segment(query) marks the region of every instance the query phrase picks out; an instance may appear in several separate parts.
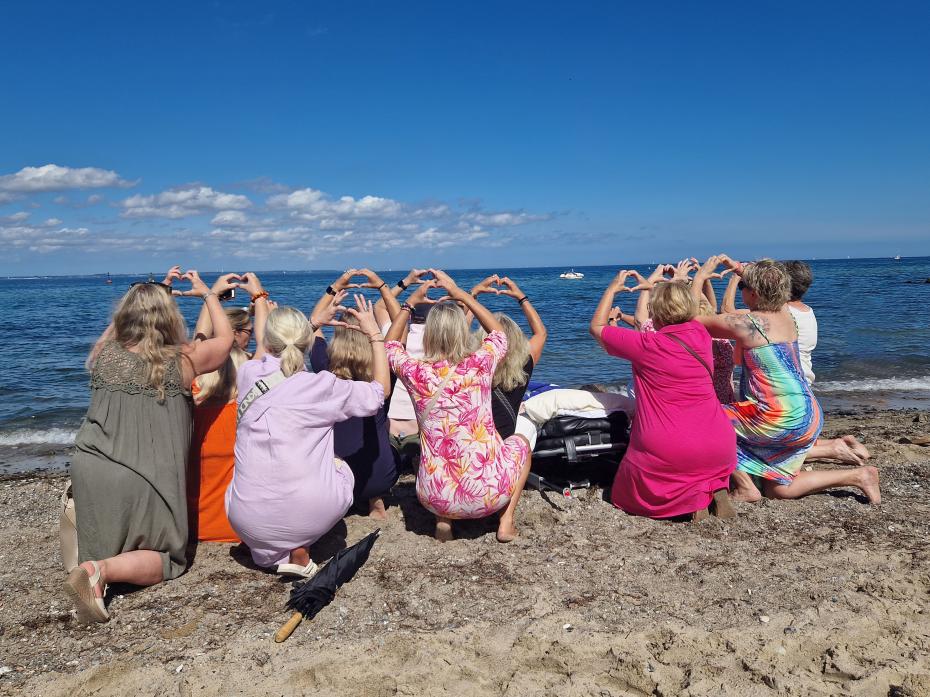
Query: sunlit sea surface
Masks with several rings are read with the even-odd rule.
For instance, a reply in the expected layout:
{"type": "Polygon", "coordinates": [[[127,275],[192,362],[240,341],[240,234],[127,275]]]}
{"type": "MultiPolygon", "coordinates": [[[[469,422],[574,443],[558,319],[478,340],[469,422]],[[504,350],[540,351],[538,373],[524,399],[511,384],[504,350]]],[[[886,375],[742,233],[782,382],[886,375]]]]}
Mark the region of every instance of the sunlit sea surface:
{"type": "MultiPolygon", "coordinates": [[[[828,409],[858,406],[897,407],[930,406],[930,284],[923,283],[930,275],[930,258],[811,261],[816,279],[805,300],[815,308],[819,324],[819,344],[814,354],[815,392],[828,409]]],[[[8,350],[0,380],[0,466],[31,452],[40,452],[71,443],[89,400],[88,377],[83,365],[89,349],[106,325],[115,303],[131,282],[147,277],[118,275],[109,286],[101,276],[41,277],[0,279],[0,299],[6,309],[8,350]]],[[[566,268],[550,268],[463,270],[451,274],[466,289],[492,272],[512,276],[532,299],[549,330],[549,340],[533,379],[569,386],[595,382],[617,382],[630,378],[629,364],[606,355],[589,336],[586,326],[604,288],[617,269],[613,267],[580,267],[584,280],[563,280],[558,277],[566,268]]],[[[307,312],[339,272],[268,272],[260,275],[264,284],[278,304],[291,304],[307,312]]],[[[516,302],[503,296],[481,296],[492,309],[508,312],[526,326],[516,302]]],[[[202,302],[193,297],[178,299],[191,327],[202,302]]],[[[391,284],[406,273],[405,268],[379,272],[391,284]]],[[[619,295],[625,310],[632,313],[634,295],[619,295]]],[[[151,270],[159,281],[164,271],[151,270]]],[[[217,275],[205,273],[208,283],[217,275]]],[[[645,274],[650,267],[636,267],[645,274]]]]}

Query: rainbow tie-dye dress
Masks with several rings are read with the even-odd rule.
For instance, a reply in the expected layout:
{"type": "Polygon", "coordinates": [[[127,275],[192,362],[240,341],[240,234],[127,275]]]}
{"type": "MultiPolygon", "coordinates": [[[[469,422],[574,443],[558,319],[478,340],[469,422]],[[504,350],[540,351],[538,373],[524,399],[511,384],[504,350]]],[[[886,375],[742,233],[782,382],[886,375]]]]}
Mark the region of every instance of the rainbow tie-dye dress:
{"type": "Polygon", "coordinates": [[[743,364],[740,385],[740,401],[723,406],[737,433],[738,469],[750,475],[787,485],[791,483],[803,464],[806,455],[819,436],[823,425],[823,412],[803,373],[798,345],[795,341],[743,349],[743,364]]]}

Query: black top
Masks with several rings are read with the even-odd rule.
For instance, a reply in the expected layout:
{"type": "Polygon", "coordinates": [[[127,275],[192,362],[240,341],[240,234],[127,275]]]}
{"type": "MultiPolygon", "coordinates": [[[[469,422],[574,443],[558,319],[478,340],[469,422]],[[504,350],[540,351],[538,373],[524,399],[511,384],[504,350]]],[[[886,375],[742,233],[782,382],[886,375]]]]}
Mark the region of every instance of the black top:
{"type": "MultiPolygon", "coordinates": [[[[356,505],[364,505],[368,499],[386,494],[397,481],[398,475],[394,453],[389,440],[388,402],[386,401],[375,415],[367,417],[353,417],[335,424],[333,428],[335,454],[347,462],[355,476],[354,498],[356,505]]],[[[314,372],[320,372],[328,369],[329,363],[326,340],[316,336],[310,354],[310,361],[314,372]]]]}
{"type": "Polygon", "coordinates": [[[499,388],[495,388],[492,393],[492,413],[496,429],[503,439],[515,434],[516,417],[534,367],[533,357],[529,355],[523,369],[527,379],[522,384],[511,390],[505,391],[499,388]]]}

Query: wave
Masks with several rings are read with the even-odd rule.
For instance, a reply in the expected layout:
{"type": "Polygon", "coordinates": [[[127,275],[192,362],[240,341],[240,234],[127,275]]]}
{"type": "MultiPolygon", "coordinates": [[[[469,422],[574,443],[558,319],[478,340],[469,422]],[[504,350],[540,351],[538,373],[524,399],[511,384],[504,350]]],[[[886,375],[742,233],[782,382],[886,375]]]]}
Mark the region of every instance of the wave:
{"type": "Polygon", "coordinates": [[[930,376],[911,378],[886,378],[876,379],[872,378],[859,380],[818,382],[814,384],[814,391],[828,393],[835,392],[870,392],[874,391],[895,392],[930,391],[930,376]]]}
{"type": "Polygon", "coordinates": [[[72,445],[75,441],[77,430],[58,428],[51,428],[46,430],[28,429],[17,429],[5,432],[0,432],[0,446],[37,445],[49,444],[64,445],[72,445]]]}

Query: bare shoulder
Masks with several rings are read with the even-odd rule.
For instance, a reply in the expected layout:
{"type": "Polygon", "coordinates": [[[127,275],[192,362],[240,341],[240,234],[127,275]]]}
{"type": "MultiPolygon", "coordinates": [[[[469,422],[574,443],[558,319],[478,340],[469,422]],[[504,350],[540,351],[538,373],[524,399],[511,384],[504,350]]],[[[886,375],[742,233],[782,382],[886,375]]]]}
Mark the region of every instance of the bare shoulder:
{"type": "Polygon", "coordinates": [[[771,322],[767,316],[755,316],[748,313],[730,313],[723,316],[724,320],[734,333],[747,340],[751,343],[757,339],[764,339],[763,335],[767,333],[771,327],[771,322]]]}

